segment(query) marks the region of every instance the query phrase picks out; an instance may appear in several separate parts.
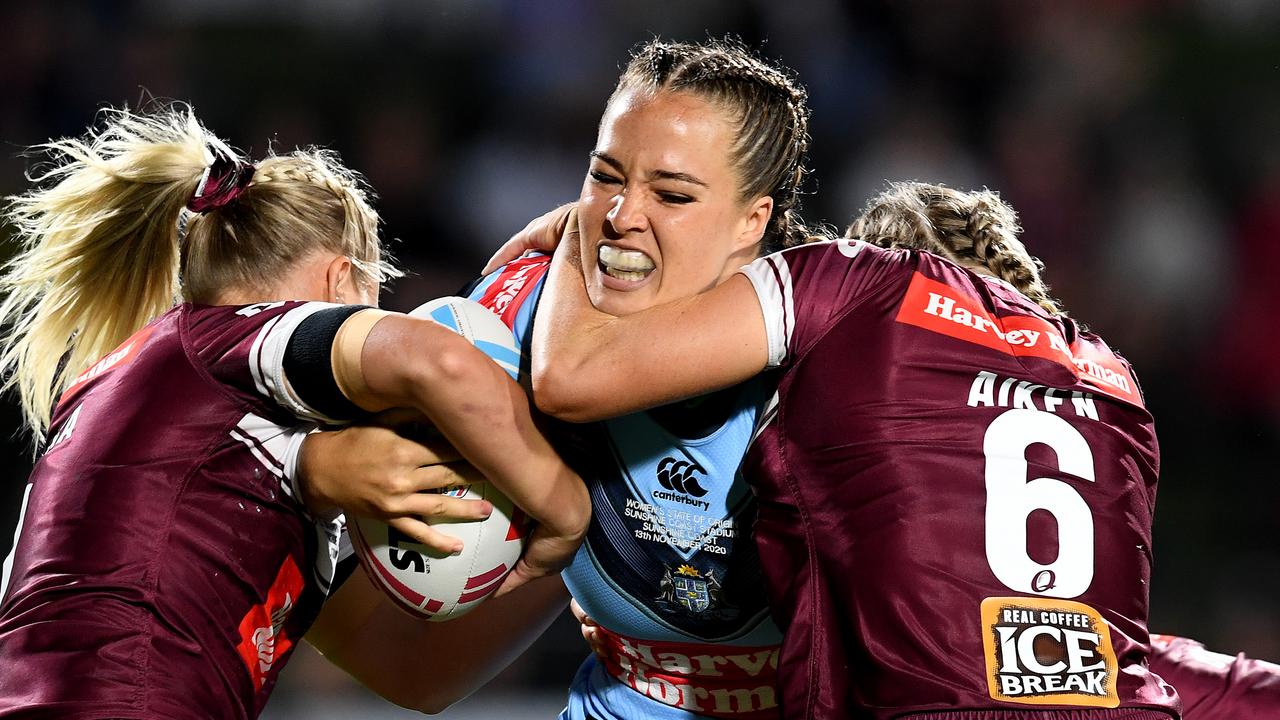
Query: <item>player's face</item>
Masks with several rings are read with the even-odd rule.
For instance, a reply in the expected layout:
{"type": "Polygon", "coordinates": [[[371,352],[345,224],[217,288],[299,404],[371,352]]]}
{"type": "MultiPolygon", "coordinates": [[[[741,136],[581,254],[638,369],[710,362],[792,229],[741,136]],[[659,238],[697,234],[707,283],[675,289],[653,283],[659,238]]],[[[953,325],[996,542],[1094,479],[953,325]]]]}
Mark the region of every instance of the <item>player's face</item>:
{"type": "Polygon", "coordinates": [[[631,314],[654,305],[694,295],[721,282],[754,257],[772,203],[768,198],[739,201],[739,182],[729,160],[734,130],[725,112],[694,95],[663,91],[655,96],[634,92],[621,93],[606,109],[580,199],[581,248],[586,285],[594,306],[613,315],[631,314]]]}

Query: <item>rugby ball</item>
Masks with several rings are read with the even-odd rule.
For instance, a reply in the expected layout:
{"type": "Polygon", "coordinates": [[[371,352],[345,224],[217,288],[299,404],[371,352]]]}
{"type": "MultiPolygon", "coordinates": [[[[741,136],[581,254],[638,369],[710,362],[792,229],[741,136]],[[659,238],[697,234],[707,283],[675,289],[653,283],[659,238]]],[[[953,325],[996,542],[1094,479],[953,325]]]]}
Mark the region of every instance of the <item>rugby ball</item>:
{"type": "MultiPolygon", "coordinates": [[[[428,549],[380,521],[367,518],[350,518],[349,529],[354,549],[368,576],[398,605],[412,613],[434,621],[448,620],[465,614],[496,590],[521,555],[527,523],[522,512],[488,481],[441,490],[454,497],[490,500],[494,510],[486,520],[434,525],[436,529],[462,539],[465,547],[458,556],[448,556],[428,549]]],[[[432,320],[462,335],[496,362],[515,379],[519,373],[520,356],[511,331],[495,314],[476,302],[455,296],[430,301],[411,312],[411,316],[432,320]]]]}

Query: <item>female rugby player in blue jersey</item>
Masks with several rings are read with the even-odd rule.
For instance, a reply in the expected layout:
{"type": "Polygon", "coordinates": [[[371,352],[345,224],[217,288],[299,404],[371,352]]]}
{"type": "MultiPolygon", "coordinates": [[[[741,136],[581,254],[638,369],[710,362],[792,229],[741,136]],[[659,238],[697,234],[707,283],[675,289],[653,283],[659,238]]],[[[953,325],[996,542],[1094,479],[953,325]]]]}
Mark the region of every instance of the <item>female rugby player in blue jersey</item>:
{"type": "MultiPolygon", "coordinates": [[[[564,718],[683,720],[696,717],[779,718],[774,680],[780,634],[769,616],[758,560],[749,535],[756,504],[737,472],[767,390],[759,381],[715,395],[553,436],[560,451],[588,482],[595,516],[582,549],[563,576],[576,599],[599,621],[607,652],[585,662],[573,683],[564,718]]],[[[654,41],[637,49],[607,104],[582,190],[581,206],[597,220],[594,229],[601,248],[587,269],[593,302],[613,313],[630,313],[712,287],[761,254],[808,236],[794,213],[803,176],[808,114],[803,90],[785,72],[730,43],[677,44],[654,41]]],[[[511,262],[485,278],[470,295],[503,317],[528,355],[529,337],[549,258],[536,255],[511,262]]]]}
{"type": "Polygon", "coordinates": [[[517,581],[563,567],[582,537],[590,507],[585,489],[533,426],[524,392],[466,340],[434,323],[374,309],[381,280],[394,269],[384,260],[376,216],[354,176],[325,151],[300,151],[248,164],[202,127],[188,109],[110,113],[101,131],[47,145],[53,164],[37,189],[11,200],[9,215],[24,249],[0,279],[7,296],[0,309],[7,330],[0,368],[19,389],[32,433],[47,440],[26,489],[15,546],[0,577],[0,718],[256,718],[296,644],[305,637],[340,667],[395,703],[435,712],[488,677],[564,602],[557,579],[531,582],[452,624],[432,624],[399,611],[355,566],[337,507],[364,509],[426,545],[449,553],[457,541],[429,528],[424,518],[467,520],[487,515],[489,506],[421,492],[461,481],[449,468],[415,469],[440,458],[425,447],[407,457],[414,468],[386,488],[304,478],[289,459],[309,428],[391,407],[412,407],[429,417],[454,446],[539,522],[518,568],[517,581]]]}

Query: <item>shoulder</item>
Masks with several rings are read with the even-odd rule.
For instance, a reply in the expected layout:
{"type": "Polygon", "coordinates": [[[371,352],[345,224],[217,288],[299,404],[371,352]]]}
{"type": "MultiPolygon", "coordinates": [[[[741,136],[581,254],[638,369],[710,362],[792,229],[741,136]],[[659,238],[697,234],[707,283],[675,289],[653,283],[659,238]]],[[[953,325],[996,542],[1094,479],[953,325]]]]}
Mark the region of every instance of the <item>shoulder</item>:
{"type": "Polygon", "coordinates": [[[480,279],[467,295],[469,299],[477,302],[498,316],[512,332],[518,346],[522,348],[526,345],[532,330],[532,320],[551,262],[550,255],[535,253],[518,258],[480,279]]]}
{"type": "Polygon", "coordinates": [[[769,345],[769,363],[770,367],[782,364],[788,356],[796,355],[822,335],[831,325],[865,300],[876,295],[897,280],[909,277],[919,261],[918,254],[896,250],[886,250],[858,240],[840,239],[802,245],[760,258],[742,269],[754,288],[764,316],[769,345]]]}
{"type": "Polygon", "coordinates": [[[550,267],[551,257],[543,254],[531,254],[517,259],[503,266],[483,278],[467,296],[500,316],[513,309],[518,309],[531,299],[532,291],[541,286],[550,267]]]}

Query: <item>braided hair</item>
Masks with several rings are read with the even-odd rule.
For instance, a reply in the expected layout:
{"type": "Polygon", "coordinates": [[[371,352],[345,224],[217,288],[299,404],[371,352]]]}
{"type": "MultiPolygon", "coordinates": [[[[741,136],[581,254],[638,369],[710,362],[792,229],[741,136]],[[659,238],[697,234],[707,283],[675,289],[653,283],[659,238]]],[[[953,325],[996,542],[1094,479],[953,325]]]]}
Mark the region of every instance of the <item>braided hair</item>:
{"type": "Polygon", "coordinates": [[[213,297],[221,288],[232,287],[261,289],[271,286],[280,267],[285,267],[320,247],[350,257],[361,282],[375,286],[388,278],[401,275],[384,257],[377,231],[379,217],[369,204],[367,194],[358,175],[343,166],[333,152],[312,147],[280,156],[272,155],[257,164],[246,190],[232,201],[207,212],[188,217],[182,249],[180,274],[186,298],[198,301],[213,297]]]}
{"type": "Polygon", "coordinates": [[[732,164],[739,178],[741,200],[769,195],[774,199],[774,209],[762,240],[761,250],[764,254],[817,239],[799,217],[800,191],[808,171],[807,164],[809,110],[806,91],[785,68],[758,57],[739,42],[727,39],[695,44],[668,42],[656,39],[636,46],[612,97],[631,90],[688,92],[727,109],[738,126],[732,150],[732,164]]]}
{"type": "Polygon", "coordinates": [[[1066,315],[1059,301],[1049,295],[1049,286],[1042,280],[1043,262],[1029,254],[1017,236],[1021,231],[1016,212],[993,191],[987,190],[965,192],[938,185],[915,182],[897,182],[870,200],[861,215],[848,227],[845,237],[861,239],[881,247],[920,250],[944,257],[958,264],[983,267],[993,275],[1007,282],[1052,314],[1066,315]]]}

